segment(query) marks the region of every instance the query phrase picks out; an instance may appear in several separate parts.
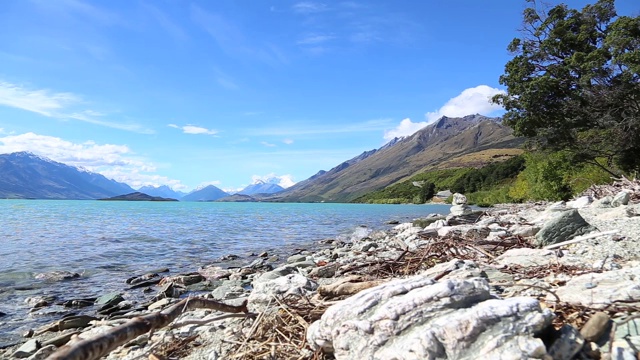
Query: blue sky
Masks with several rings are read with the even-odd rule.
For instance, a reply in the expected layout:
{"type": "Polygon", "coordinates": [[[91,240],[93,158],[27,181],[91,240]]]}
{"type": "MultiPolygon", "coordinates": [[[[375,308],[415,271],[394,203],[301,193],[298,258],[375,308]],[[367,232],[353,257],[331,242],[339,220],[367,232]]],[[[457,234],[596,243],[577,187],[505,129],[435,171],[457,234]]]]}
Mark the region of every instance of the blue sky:
{"type": "MultiPolygon", "coordinates": [[[[408,135],[443,115],[460,116],[475,113],[494,115],[501,111],[486,100],[501,89],[497,81],[511,55],[505,49],[520,27],[525,0],[381,1],[276,1],[236,0],[232,1],[124,0],[98,1],[72,0],[4,0],[0,6],[0,153],[27,150],[65,163],[85,167],[134,186],[166,184],[178,190],[188,190],[210,183],[227,190],[237,190],[259,179],[274,179],[287,186],[383,144],[395,136],[408,135]]],[[[638,15],[640,7],[635,0],[616,1],[619,15],[638,15]]],[[[588,1],[564,1],[571,7],[582,8],[588,1]]]]}

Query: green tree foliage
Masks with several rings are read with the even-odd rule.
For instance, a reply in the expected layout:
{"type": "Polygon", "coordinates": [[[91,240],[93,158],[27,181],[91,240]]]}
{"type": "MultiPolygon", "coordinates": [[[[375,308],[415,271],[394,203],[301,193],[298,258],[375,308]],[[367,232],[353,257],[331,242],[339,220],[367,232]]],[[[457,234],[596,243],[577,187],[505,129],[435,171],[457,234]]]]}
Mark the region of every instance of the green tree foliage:
{"type": "Polygon", "coordinates": [[[617,17],[613,0],[600,0],[593,5],[588,5],[581,10],[570,9],[564,4],[543,11],[534,0],[527,0],[532,6],[524,11],[523,36],[512,41],[508,48],[515,56],[505,65],[505,73],[500,78],[500,83],[506,86],[508,90],[506,94],[497,95],[493,100],[505,108],[504,122],[513,128],[516,135],[530,137],[535,147],[570,151],[570,160],[596,165],[610,172],[615,164],[623,171],[640,171],[640,79],[640,17],[617,17]]]}
{"type": "Polygon", "coordinates": [[[524,156],[516,156],[504,161],[487,165],[479,169],[473,169],[461,176],[455,181],[451,187],[451,191],[467,194],[485,190],[489,190],[504,182],[509,179],[513,179],[523,170],[525,161],[524,156]]]}

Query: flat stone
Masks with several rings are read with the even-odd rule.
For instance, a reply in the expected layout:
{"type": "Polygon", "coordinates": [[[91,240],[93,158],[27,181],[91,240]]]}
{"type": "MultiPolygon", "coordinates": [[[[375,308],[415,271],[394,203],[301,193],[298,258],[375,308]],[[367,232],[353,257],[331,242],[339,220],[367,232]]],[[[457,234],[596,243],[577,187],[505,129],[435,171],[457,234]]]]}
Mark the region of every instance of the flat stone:
{"type": "Polygon", "coordinates": [[[451,215],[458,216],[466,215],[472,213],[472,209],[468,206],[463,204],[461,205],[455,205],[450,208],[450,211],[451,215]]]}
{"type": "Polygon", "coordinates": [[[13,357],[18,358],[26,358],[36,353],[41,347],[41,346],[40,342],[36,339],[33,339],[29,340],[21,346],[12,354],[13,357]]]}
{"type": "Polygon", "coordinates": [[[496,263],[503,266],[518,265],[523,267],[544,266],[556,262],[557,258],[554,251],[542,249],[514,248],[507,251],[495,259],[496,263]]]}
{"type": "Polygon", "coordinates": [[[610,318],[607,313],[603,312],[597,312],[589,318],[589,319],[583,326],[580,330],[580,332],[584,339],[591,342],[596,342],[605,332],[609,326],[610,318]]]}
{"type": "MultiPolygon", "coordinates": [[[[640,277],[640,267],[636,266],[631,268],[626,268],[598,273],[592,273],[576,276],[570,279],[566,284],[555,291],[562,301],[574,304],[578,304],[598,309],[603,308],[615,301],[640,301],[640,282],[637,281],[640,277]]],[[[552,296],[549,296],[547,300],[554,301],[552,296]]]]}
{"type": "Polygon", "coordinates": [[[28,360],[44,360],[46,359],[57,350],[57,347],[53,345],[48,345],[41,348],[35,353],[28,358],[28,360]]]}
{"type": "Polygon", "coordinates": [[[59,347],[68,343],[72,336],[80,334],[80,331],[70,331],[55,337],[51,339],[47,340],[42,343],[42,346],[45,347],[50,345],[54,345],[55,347],[59,347]]]}
{"type": "Polygon", "coordinates": [[[163,308],[172,303],[171,299],[167,298],[163,298],[163,299],[157,301],[153,303],[148,306],[148,310],[154,310],[163,308]]]}
{"type": "Polygon", "coordinates": [[[307,260],[307,256],[303,255],[293,255],[287,258],[287,263],[290,264],[305,261],[307,260]]]}
{"type": "Polygon", "coordinates": [[[100,305],[106,307],[114,306],[120,302],[124,301],[124,299],[120,293],[111,293],[98,297],[95,302],[96,305],[100,305]]]}
{"type": "Polygon", "coordinates": [[[339,263],[331,263],[324,266],[314,268],[309,272],[309,276],[313,278],[330,278],[334,276],[339,267],[339,263]]]}

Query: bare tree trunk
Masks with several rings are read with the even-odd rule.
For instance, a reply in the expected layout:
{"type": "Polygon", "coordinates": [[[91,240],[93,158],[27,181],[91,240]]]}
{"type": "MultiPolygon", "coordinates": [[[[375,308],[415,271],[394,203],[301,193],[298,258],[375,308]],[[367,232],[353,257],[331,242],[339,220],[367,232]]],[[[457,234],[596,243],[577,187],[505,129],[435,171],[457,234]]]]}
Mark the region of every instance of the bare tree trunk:
{"type": "Polygon", "coordinates": [[[223,312],[236,313],[242,312],[247,313],[246,300],[241,306],[233,306],[218,302],[214,300],[199,298],[187,298],[160,312],[134,318],[125,324],[118,326],[107,332],[96,336],[92,338],[83,340],[73,344],[64,346],[48,357],[47,360],[92,360],[97,359],[108,354],[119,346],[126,343],[147,332],[167,326],[183,313],[190,310],[200,308],[211,309],[223,312]]]}

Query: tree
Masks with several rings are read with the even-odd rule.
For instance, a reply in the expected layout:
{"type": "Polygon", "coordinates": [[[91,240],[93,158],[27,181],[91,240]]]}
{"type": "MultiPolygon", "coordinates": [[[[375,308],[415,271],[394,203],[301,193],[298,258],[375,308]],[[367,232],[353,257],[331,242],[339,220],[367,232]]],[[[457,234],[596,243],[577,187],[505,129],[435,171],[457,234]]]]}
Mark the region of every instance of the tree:
{"type": "Polygon", "coordinates": [[[580,11],[568,8],[564,3],[544,11],[535,0],[526,0],[532,5],[524,11],[522,37],[514,39],[507,48],[515,56],[505,65],[505,72],[500,78],[500,83],[507,87],[507,93],[495,96],[492,100],[505,108],[504,122],[513,128],[516,135],[529,137],[534,148],[569,151],[574,161],[594,164],[613,174],[614,165],[625,171],[639,171],[640,165],[640,17],[617,16],[613,0],[599,0],[595,5],[588,5],[580,11]]]}

